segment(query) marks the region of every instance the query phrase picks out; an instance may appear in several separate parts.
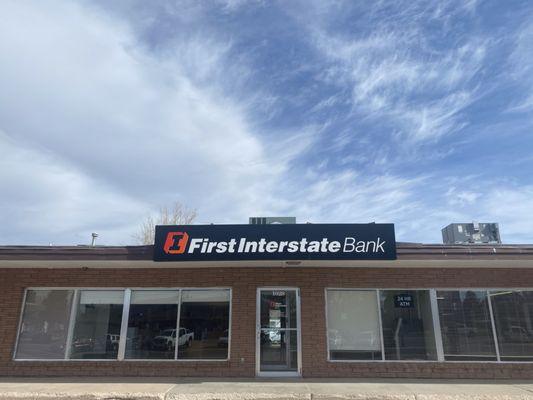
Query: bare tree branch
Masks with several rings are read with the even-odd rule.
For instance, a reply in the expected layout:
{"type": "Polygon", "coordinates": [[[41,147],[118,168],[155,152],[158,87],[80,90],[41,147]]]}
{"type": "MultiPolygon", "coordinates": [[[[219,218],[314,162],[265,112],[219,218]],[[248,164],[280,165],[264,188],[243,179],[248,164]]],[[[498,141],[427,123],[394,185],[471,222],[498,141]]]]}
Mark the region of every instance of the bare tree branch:
{"type": "Polygon", "coordinates": [[[140,225],[138,232],[133,235],[133,237],[138,244],[150,245],[154,243],[155,229],[155,225],[180,225],[191,224],[196,218],[197,214],[196,210],[190,209],[184,206],[181,203],[177,202],[170,207],[160,207],[158,214],[155,218],[151,215],[148,215],[144,221],[140,225]]]}

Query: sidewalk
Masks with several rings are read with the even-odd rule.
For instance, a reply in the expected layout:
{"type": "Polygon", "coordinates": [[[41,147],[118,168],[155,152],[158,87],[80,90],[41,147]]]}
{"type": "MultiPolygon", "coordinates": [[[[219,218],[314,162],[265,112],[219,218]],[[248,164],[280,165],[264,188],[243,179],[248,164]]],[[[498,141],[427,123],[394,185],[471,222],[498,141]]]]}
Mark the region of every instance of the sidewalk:
{"type": "Polygon", "coordinates": [[[311,400],[341,399],[404,400],[461,400],[465,399],[488,400],[494,399],[503,400],[533,399],[533,381],[482,381],[460,380],[438,380],[318,379],[215,379],[123,378],[119,379],[99,378],[0,378],[0,400],[43,399],[54,399],[95,400],[105,399],[176,400],[270,400],[274,399],[311,400]]]}

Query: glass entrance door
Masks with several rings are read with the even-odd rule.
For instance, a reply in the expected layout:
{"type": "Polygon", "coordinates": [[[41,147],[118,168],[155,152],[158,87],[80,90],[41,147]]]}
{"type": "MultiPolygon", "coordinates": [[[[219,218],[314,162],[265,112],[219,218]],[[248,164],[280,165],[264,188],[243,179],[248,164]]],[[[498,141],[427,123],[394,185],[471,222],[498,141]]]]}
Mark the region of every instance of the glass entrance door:
{"type": "Polygon", "coordinates": [[[300,309],[298,288],[267,288],[258,290],[257,304],[258,308],[257,323],[257,369],[258,375],[269,376],[298,376],[300,372],[300,353],[299,349],[300,331],[299,311],[300,309]]]}

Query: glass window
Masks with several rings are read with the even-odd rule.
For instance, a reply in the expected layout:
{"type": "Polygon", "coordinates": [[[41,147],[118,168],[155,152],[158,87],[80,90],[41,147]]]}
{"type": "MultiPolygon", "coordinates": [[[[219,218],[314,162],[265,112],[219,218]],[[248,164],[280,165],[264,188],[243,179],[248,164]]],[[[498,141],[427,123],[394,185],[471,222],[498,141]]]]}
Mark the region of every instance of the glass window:
{"type": "Polygon", "coordinates": [[[265,329],[260,332],[260,349],[261,371],[296,371],[298,368],[298,360],[297,345],[298,339],[296,330],[265,329]]]}
{"type": "Polygon", "coordinates": [[[79,302],[77,306],[75,325],[72,337],[72,343],[70,353],[70,358],[77,359],[100,359],[117,358],[120,335],[123,306],[123,300],[124,292],[120,290],[111,291],[101,290],[83,290],[79,292],[79,302]]]}
{"type": "Polygon", "coordinates": [[[177,316],[179,297],[179,291],[143,290],[133,290],[131,296],[126,345],[125,359],[173,359],[175,356],[177,316]]]}
{"type": "Polygon", "coordinates": [[[180,322],[180,330],[178,340],[178,359],[228,359],[229,321],[230,295],[229,290],[183,290],[181,299],[180,322]]]}
{"type": "Polygon", "coordinates": [[[500,358],[503,361],[533,361],[533,291],[516,291],[502,290],[500,291],[493,291],[489,293],[492,305],[499,348],[500,358]]]}
{"type": "Polygon", "coordinates": [[[297,328],[296,307],[296,290],[261,290],[261,295],[260,299],[261,303],[261,328],[284,329],[290,329],[297,328]]]}
{"type": "Polygon", "coordinates": [[[386,360],[437,360],[435,338],[431,309],[429,290],[387,290],[380,291],[383,337],[386,360]]]}
{"type": "Polygon", "coordinates": [[[327,290],[327,319],[330,360],[359,360],[382,359],[378,304],[375,291],[349,290],[327,290]]]}
{"type": "Polygon", "coordinates": [[[73,294],[72,290],[27,290],[16,355],[16,359],[63,359],[65,355],[66,342],[73,294]]]}
{"type": "Polygon", "coordinates": [[[438,291],[437,295],[444,354],[445,360],[496,360],[495,346],[491,323],[486,291],[438,291]]]}

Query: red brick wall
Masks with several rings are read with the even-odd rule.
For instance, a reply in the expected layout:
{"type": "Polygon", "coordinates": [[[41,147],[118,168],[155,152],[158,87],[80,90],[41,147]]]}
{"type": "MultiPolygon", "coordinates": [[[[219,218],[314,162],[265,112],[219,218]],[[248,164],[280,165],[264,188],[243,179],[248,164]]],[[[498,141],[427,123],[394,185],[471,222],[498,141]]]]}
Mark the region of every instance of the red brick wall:
{"type": "Polygon", "coordinates": [[[292,286],[301,288],[303,377],[382,377],[465,378],[533,378],[533,363],[395,362],[327,362],[324,292],[324,287],[399,288],[507,287],[533,287],[533,269],[451,269],[319,268],[211,268],[202,269],[0,269],[0,375],[64,376],[68,375],[83,376],[93,375],[118,376],[222,376],[251,377],[255,375],[255,323],[256,288],[262,286],[292,286]],[[89,361],[61,362],[12,362],[12,356],[24,288],[29,287],[204,287],[218,286],[233,288],[231,354],[231,361],[181,362],[137,362],[121,361],[93,362],[89,361]]]}

